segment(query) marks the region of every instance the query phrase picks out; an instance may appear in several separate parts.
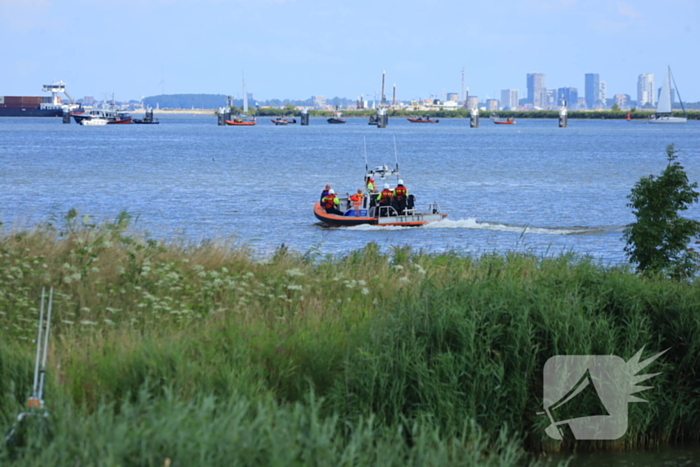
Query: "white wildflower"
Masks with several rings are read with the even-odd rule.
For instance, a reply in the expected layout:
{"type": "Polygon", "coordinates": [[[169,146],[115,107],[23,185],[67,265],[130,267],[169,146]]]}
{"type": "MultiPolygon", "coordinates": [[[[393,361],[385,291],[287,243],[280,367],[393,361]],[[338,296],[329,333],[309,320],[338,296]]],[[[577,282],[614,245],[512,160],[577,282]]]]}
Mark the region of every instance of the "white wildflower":
{"type": "Polygon", "coordinates": [[[293,268],[285,271],[286,274],[293,277],[296,276],[303,276],[305,275],[301,270],[297,268],[293,268]]]}
{"type": "Polygon", "coordinates": [[[297,285],[291,284],[287,286],[287,289],[292,290],[299,290],[299,291],[303,290],[303,289],[302,285],[297,285]]]}

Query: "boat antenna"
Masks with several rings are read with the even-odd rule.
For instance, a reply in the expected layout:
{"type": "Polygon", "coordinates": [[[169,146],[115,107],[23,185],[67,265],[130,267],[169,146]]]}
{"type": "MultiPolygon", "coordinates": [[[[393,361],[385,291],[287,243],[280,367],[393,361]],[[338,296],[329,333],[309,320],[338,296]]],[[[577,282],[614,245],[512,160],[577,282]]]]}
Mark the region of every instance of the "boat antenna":
{"type": "Polygon", "coordinates": [[[396,171],[397,177],[399,174],[398,154],[397,152],[396,139],[394,134],[393,137],[394,147],[396,166],[396,171]]]}
{"type": "Polygon", "coordinates": [[[368,169],[367,148],[366,150],[366,138],[363,137],[364,149],[365,160],[366,166],[366,172],[370,171],[368,169]]]}
{"type": "Polygon", "coordinates": [[[675,90],[678,95],[681,107],[686,117],[687,117],[687,113],[684,107],[682,97],[681,99],[680,93],[677,86],[675,82],[675,78],[673,76],[671,72],[670,67],[668,67],[669,74],[671,77],[673,84],[675,90]]]}

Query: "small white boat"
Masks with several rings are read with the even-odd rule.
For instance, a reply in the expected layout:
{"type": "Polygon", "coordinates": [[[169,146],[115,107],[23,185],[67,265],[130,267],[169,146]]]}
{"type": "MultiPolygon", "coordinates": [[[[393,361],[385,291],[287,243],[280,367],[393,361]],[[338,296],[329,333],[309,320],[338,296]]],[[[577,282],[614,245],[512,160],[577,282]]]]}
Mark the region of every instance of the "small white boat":
{"type": "Polygon", "coordinates": [[[103,118],[90,118],[86,119],[80,120],[80,125],[87,126],[102,126],[107,125],[109,121],[107,119],[103,118]]]}
{"type": "MultiPolygon", "coordinates": [[[[649,117],[649,123],[659,124],[680,123],[687,123],[687,117],[677,117],[672,115],[672,100],[671,77],[670,67],[669,66],[661,88],[657,105],[657,112],[649,117]]],[[[683,104],[679,93],[678,95],[681,106],[685,112],[683,104]]],[[[674,89],[677,93],[677,87],[674,86],[674,89]]]]}

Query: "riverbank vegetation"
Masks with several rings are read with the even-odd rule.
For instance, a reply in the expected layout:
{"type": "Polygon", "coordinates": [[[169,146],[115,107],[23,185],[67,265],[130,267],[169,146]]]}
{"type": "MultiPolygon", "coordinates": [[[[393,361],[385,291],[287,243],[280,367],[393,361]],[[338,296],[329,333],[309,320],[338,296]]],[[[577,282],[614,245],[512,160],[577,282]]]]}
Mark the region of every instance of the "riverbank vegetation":
{"type": "Polygon", "coordinates": [[[97,223],[72,211],[63,220],[23,230],[2,230],[0,243],[0,430],[9,430],[31,391],[40,288],[55,286],[46,396],[51,435],[32,429],[22,448],[0,450],[2,465],[515,465],[536,461],[540,453],[572,449],[639,448],[700,438],[700,288],[694,281],[671,281],[656,275],[639,276],[626,266],[603,266],[579,256],[538,257],[519,253],[489,254],[476,258],[456,252],[430,254],[400,246],[384,254],[374,242],[341,257],[319,256],[316,251],[294,252],[281,245],[271,259],[254,259],[244,247],[213,242],[194,245],[154,240],[133,232],[127,212],[111,222],[97,223]],[[670,349],[645,372],[658,374],[641,395],[649,403],[629,405],[629,432],[620,440],[595,442],[553,441],[545,435],[549,420],[542,414],[543,364],[554,355],[619,355],[627,361],[642,348],[644,358],[670,349]]]}
{"type": "MultiPolygon", "coordinates": [[[[634,120],[646,120],[656,112],[652,110],[635,110],[631,111],[619,110],[601,110],[599,111],[568,111],[567,114],[569,119],[626,119],[628,115],[634,120]]],[[[483,110],[478,113],[481,118],[489,118],[496,115],[500,118],[531,119],[557,119],[560,113],[556,110],[508,111],[487,111],[483,110]]],[[[470,112],[464,108],[457,110],[424,110],[420,111],[408,110],[388,110],[388,117],[415,118],[426,114],[436,118],[470,118],[470,112]]],[[[299,111],[288,106],[287,108],[259,108],[254,111],[257,116],[300,116],[299,111]]],[[[377,110],[342,110],[343,116],[348,117],[368,117],[376,115],[377,110]]],[[[330,117],[334,112],[330,110],[309,110],[309,115],[313,117],[330,117]]],[[[687,115],[690,120],[700,120],[700,110],[688,110],[687,115]]],[[[676,116],[685,116],[683,112],[678,110],[672,113],[676,116]]]]}

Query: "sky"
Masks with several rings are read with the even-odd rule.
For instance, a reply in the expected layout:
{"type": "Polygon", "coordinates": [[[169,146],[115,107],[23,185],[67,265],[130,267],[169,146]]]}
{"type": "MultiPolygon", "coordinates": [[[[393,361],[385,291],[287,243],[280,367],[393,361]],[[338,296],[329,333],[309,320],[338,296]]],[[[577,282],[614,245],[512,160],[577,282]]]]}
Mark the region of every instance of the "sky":
{"type": "Polygon", "coordinates": [[[242,76],[255,99],[307,99],[314,95],[370,100],[381,93],[382,72],[386,73],[386,96],[390,100],[394,84],[398,100],[440,98],[447,92],[462,93],[462,82],[472,97],[499,98],[503,89],[518,89],[520,98],[526,97],[526,73],[544,73],[546,88],[575,87],[583,98],[585,73],[597,73],[606,84],[606,97],[627,93],[635,100],[638,74],[654,73],[656,88],[660,87],[666,67],[670,66],[684,102],[700,102],[700,0],[348,0],[0,0],[0,95],[42,95],[41,86],[61,79],[74,99],[93,95],[96,99],[139,100],[144,95],[196,93],[242,96],[242,76]]]}

